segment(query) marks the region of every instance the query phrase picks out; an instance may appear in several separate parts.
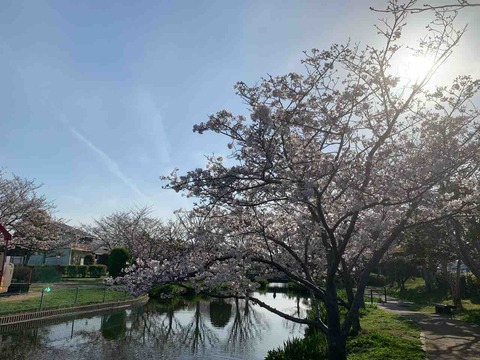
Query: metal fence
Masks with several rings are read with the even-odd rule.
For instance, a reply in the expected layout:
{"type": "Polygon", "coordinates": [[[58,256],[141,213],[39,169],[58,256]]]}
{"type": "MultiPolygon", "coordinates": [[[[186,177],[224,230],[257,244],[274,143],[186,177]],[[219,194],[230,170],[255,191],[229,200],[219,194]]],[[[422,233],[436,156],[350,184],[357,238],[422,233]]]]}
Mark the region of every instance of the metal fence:
{"type": "Polygon", "coordinates": [[[0,299],[0,315],[15,313],[37,311],[48,309],[52,309],[99,303],[122,301],[130,298],[130,297],[124,286],[109,286],[101,284],[97,285],[68,285],[59,283],[50,285],[46,284],[32,284],[27,292],[3,295],[0,299]]]}

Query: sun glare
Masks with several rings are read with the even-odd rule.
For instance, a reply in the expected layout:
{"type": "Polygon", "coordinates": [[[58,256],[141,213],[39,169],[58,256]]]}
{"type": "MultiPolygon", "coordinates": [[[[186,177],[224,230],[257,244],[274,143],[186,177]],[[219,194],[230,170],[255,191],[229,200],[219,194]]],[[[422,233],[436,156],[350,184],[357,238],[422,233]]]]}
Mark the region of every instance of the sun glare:
{"type": "Polygon", "coordinates": [[[435,64],[435,60],[433,57],[425,56],[420,57],[410,57],[401,67],[401,77],[405,78],[406,81],[413,84],[422,81],[432,68],[435,64]]]}

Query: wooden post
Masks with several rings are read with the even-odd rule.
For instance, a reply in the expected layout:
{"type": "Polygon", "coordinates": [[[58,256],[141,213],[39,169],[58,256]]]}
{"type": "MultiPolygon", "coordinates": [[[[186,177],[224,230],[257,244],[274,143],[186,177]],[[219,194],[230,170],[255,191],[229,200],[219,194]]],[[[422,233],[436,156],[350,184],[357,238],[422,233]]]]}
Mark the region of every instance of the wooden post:
{"type": "Polygon", "coordinates": [[[387,290],[385,286],[384,288],[384,298],[386,304],[387,302],[387,290]]]}
{"type": "Polygon", "coordinates": [[[79,287],[77,287],[76,290],[74,305],[76,305],[78,300],[79,287]]]}
{"type": "Polygon", "coordinates": [[[44,289],[42,289],[41,298],[40,297],[39,311],[41,310],[43,302],[44,294],[44,289]]]}

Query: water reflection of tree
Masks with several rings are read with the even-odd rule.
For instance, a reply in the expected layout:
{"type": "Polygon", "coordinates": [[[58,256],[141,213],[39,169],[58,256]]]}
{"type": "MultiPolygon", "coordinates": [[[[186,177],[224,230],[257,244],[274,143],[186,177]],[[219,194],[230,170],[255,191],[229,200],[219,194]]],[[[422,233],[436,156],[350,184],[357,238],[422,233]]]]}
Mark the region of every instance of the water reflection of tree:
{"type": "MultiPolygon", "coordinates": [[[[299,318],[305,318],[308,316],[308,312],[307,308],[309,308],[310,304],[307,298],[295,294],[295,305],[288,309],[284,309],[285,312],[290,315],[299,318]]],[[[290,333],[296,333],[305,327],[305,325],[293,322],[286,319],[282,319],[282,323],[284,327],[290,331],[290,333]]],[[[290,300],[294,296],[287,295],[290,300]]]]}
{"type": "Polygon", "coordinates": [[[150,303],[147,307],[140,309],[132,314],[132,321],[129,333],[130,340],[141,341],[143,345],[147,342],[151,342],[157,347],[160,352],[169,347],[176,345],[179,336],[183,330],[183,326],[179,320],[175,317],[175,313],[179,310],[184,308],[188,305],[183,299],[175,298],[167,301],[150,303]]]}
{"type": "Polygon", "coordinates": [[[191,321],[185,326],[179,339],[179,342],[189,348],[192,354],[196,353],[201,349],[205,349],[208,345],[212,347],[218,344],[219,339],[214,330],[207,325],[201,309],[202,302],[196,301],[194,309],[194,313],[191,321]]]}
{"type": "Polygon", "coordinates": [[[102,316],[101,329],[101,333],[104,338],[108,340],[115,340],[120,339],[124,337],[126,332],[126,326],[127,316],[125,311],[116,312],[111,314],[102,316]]]}
{"type": "Polygon", "coordinates": [[[232,303],[228,302],[223,299],[213,299],[210,303],[210,312],[209,310],[210,317],[210,321],[213,326],[217,328],[223,328],[229,323],[232,313],[232,303]]]}
{"type": "Polygon", "coordinates": [[[248,299],[242,300],[238,299],[234,299],[235,306],[234,317],[231,326],[227,328],[228,334],[226,345],[232,350],[239,350],[247,348],[249,345],[253,345],[253,342],[262,340],[262,330],[268,329],[268,323],[263,315],[255,310],[252,304],[248,299]]]}
{"type": "Polygon", "coordinates": [[[12,360],[34,358],[33,354],[41,350],[44,346],[45,338],[48,334],[48,330],[37,328],[25,329],[11,333],[0,334],[0,359],[7,359],[12,360]]]}

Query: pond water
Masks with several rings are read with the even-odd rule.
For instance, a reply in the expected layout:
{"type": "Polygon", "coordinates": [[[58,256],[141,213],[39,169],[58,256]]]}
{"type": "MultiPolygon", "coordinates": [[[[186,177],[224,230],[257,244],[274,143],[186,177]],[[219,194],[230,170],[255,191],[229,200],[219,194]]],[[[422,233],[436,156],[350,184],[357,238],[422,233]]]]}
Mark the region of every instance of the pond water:
{"type": "MultiPolygon", "coordinates": [[[[138,359],[144,360],[151,359],[264,359],[268,351],[282,345],[284,341],[290,338],[303,336],[305,327],[283,319],[258,306],[243,300],[195,299],[176,298],[160,302],[152,300],[145,306],[119,311],[43,324],[34,328],[5,332],[0,329],[0,358],[16,360],[23,359],[48,360],[59,359],[105,359],[109,360],[138,359]]],[[[278,309],[293,315],[304,316],[309,303],[301,297],[269,292],[262,294],[256,293],[255,297],[278,309]]]]}

